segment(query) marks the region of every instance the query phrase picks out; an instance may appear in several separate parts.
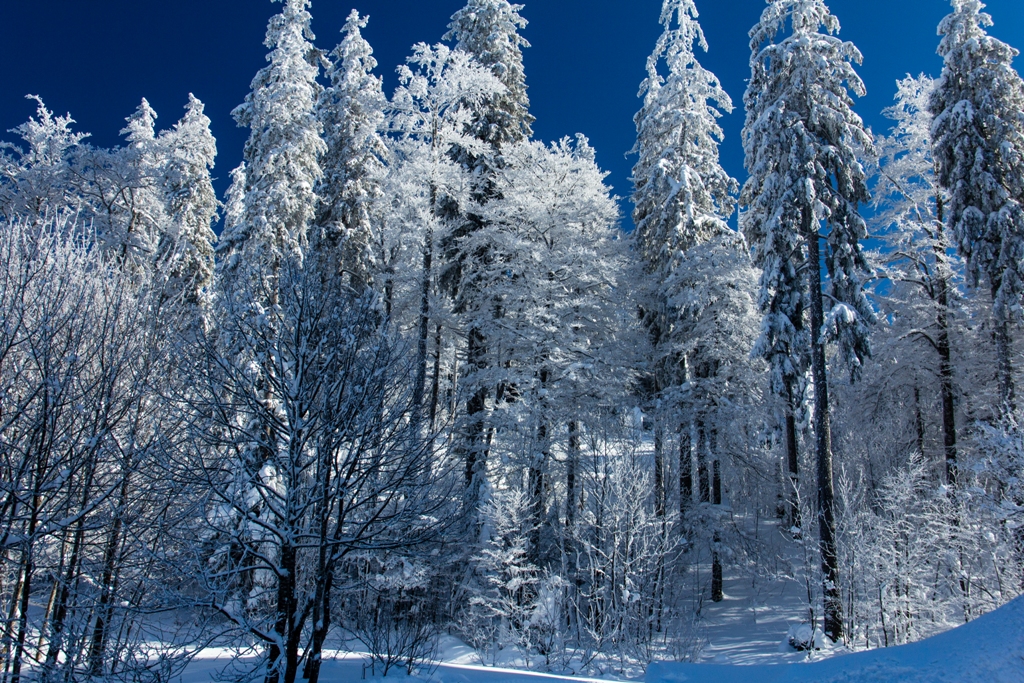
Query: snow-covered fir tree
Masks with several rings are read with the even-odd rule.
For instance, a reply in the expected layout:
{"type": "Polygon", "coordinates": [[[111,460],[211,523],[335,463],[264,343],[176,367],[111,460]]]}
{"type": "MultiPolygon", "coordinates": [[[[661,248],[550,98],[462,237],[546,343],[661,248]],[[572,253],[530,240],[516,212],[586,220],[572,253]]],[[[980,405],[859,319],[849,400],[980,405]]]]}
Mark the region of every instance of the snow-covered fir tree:
{"type": "Polygon", "coordinates": [[[515,142],[532,136],[533,117],[529,113],[529,101],[523,65],[522,49],[531,46],[518,32],[528,24],[518,13],[524,7],[504,0],[469,0],[466,6],[453,15],[445,40],[454,41],[456,48],[473,56],[479,64],[490,70],[506,88],[504,92],[490,99],[479,107],[472,125],[472,134],[498,148],[509,142],[515,142]]]}
{"type": "Polygon", "coordinates": [[[264,44],[271,50],[267,57],[269,65],[257,73],[252,83],[252,91],[233,113],[237,123],[251,130],[244,154],[246,164],[244,210],[242,219],[222,235],[218,249],[222,253],[224,274],[232,276],[240,272],[266,290],[263,295],[272,300],[275,273],[286,259],[302,263],[308,244],[308,231],[317,207],[315,189],[322,176],[320,160],[326,149],[315,107],[322,88],[317,82],[319,53],[311,43],[309,0],[280,0],[284,6],[281,13],[270,19],[264,44]]]}
{"type": "Polygon", "coordinates": [[[331,52],[327,75],[332,84],[321,93],[317,109],[327,151],[320,162],[324,175],[317,189],[320,203],[316,220],[315,239],[325,248],[335,252],[337,274],[343,274],[356,290],[371,282],[379,266],[375,246],[379,239],[382,187],[389,152],[382,135],[387,104],[382,87],[382,79],[372,74],[377,65],[371,47],[360,33],[369,21],[353,10],[346,22],[341,43],[331,52]]]}
{"type": "Polygon", "coordinates": [[[211,176],[217,153],[216,141],[210,130],[210,120],[204,113],[205,105],[191,94],[185,115],[174,127],[158,136],[166,157],[163,180],[170,230],[162,238],[156,255],[158,268],[166,270],[169,294],[181,294],[187,303],[198,304],[209,301],[214,275],[214,245],[217,240],[213,227],[219,207],[211,176]]]}
{"type": "Polygon", "coordinates": [[[1019,318],[1024,290],[1024,152],[1024,82],[1011,64],[1018,51],[984,32],[993,23],[980,0],[952,0],[953,12],[941,21],[938,32],[943,36],[938,51],[944,60],[943,71],[930,99],[929,110],[934,116],[932,135],[939,183],[948,193],[947,221],[958,249],[966,260],[971,285],[987,281],[992,295],[1000,396],[1005,408],[1012,411],[1015,403],[1010,328],[1011,321],[1019,318]]]}
{"type": "Polygon", "coordinates": [[[868,352],[868,327],[875,317],[861,287],[867,266],[860,243],[868,234],[857,205],[870,200],[860,154],[873,145],[860,117],[854,113],[851,94],[865,94],[863,83],[853,67],[863,59],[854,44],[838,39],[839,23],[822,0],[772,0],[751,32],[751,76],[745,98],[747,115],[743,138],[749,177],[742,192],[742,227],[762,269],[760,305],[764,314],[761,337],[754,350],[772,362],[772,389],[784,393],[788,379],[798,375],[809,355],[814,385],[814,410],[818,476],[818,520],[825,600],[824,633],[835,641],[843,637],[842,604],[839,587],[832,457],[825,343],[836,339],[843,362],[856,374],[868,352]],[[823,269],[828,275],[830,310],[824,310],[823,269]],[[810,311],[809,329],[804,320],[805,305],[810,311]]]}
{"type": "Polygon", "coordinates": [[[121,132],[128,144],[125,148],[111,151],[95,150],[83,167],[92,171],[95,216],[101,227],[99,231],[106,250],[126,267],[137,269],[152,269],[157,262],[158,244],[170,228],[165,194],[163,190],[163,171],[166,160],[165,151],[156,136],[155,123],[158,115],[144,98],[136,110],[127,120],[127,125],[121,132]]]}
{"type": "Polygon", "coordinates": [[[725,136],[718,122],[722,112],[732,112],[732,102],[715,75],[701,66],[694,52],[695,45],[708,49],[693,0],[665,0],[660,20],[665,29],[647,63],[648,76],[640,88],[645,105],[636,116],[637,140],[634,152],[640,156],[633,170],[636,237],[638,249],[653,274],[663,277],[670,272],[680,253],[727,230],[725,221],[734,211],[738,183],[725,172],[720,163],[718,146],[725,136]],[[663,61],[668,70],[667,76],[658,72],[663,61]]]}
{"type": "MultiPolygon", "coordinates": [[[[522,7],[504,0],[468,0],[467,5],[452,16],[446,40],[454,41],[456,48],[469,54],[504,85],[504,92],[475,105],[469,133],[489,146],[483,149],[452,149],[455,159],[475,172],[473,192],[477,201],[483,205],[494,196],[493,175],[503,164],[501,157],[503,146],[532,137],[532,124],[521,50],[530,45],[518,32],[528,24],[519,13],[522,7]]],[[[484,224],[478,213],[471,212],[464,215],[451,243],[445,245],[444,277],[448,290],[456,295],[456,311],[489,310],[496,314],[501,311],[476,282],[477,268],[486,266],[490,258],[487,244],[479,244],[475,252],[466,252],[457,246],[459,239],[481,228],[484,224]]],[[[489,398],[499,387],[471,386],[466,404],[465,446],[468,473],[478,469],[477,464],[486,461],[486,414],[489,398]]],[[[468,373],[478,372],[486,367],[487,341],[479,328],[470,325],[466,331],[468,373]]],[[[480,480],[469,477],[469,498],[475,498],[480,480]]]]}
{"type": "MultiPolygon", "coordinates": [[[[663,436],[665,429],[680,432],[680,461],[689,460],[691,422],[680,415],[677,390],[689,380],[686,349],[701,346],[703,341],[691,339],[693,316],[704,313],[689,306],[684,314],[669,302],[690,295],[679,290],[707,284],[688,279],[687,251],[713,241],[722,247],[732,232],[725,221],[734,212],[737,184],[720,165],[718,147],[724,135],[718,121],[723,111],[732,111],[732,102],[715,75],[703,68],[695,56],[695,45],[707,51],[707,44],[698,21],[698,11],[691,0],[665,0],[660,19],[664,30],[647,64],[648,76],[639,90],[645,104],[635,118],[638,139],[633,151],[640,156],[633,170],[635,239],[637,250],[647,266],[649,298],[641,304],[653,348],[651,397],[656,403],[668,398],[667,391],[676,397],[663,403],[666,414],[656,415],[655,484],[662,511],[665,498],[663,436]],[[663,61],[668,75],[658,72],[663,61]]],[[[742,249],[741,244],[726,249],[742,249]]]]}

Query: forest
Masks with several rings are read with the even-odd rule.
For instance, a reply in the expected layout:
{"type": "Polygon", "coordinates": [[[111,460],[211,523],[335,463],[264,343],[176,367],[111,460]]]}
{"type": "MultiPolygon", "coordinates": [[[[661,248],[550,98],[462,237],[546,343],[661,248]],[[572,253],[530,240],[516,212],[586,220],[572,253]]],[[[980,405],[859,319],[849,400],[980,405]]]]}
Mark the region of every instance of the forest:
{"type": "Polygon", "coordinates": [[[233,117],[250,135],[226,196],[218,198],[211,177],[218,149],[202,102],[191,96],[180,121],[161,130],[146,100],[126,120],[123,146],[101,149],[43,103],[0,149],[0,523],[0,683],[110,681],[170,683],[200,651],[222,647],[234,654],[223,680],[318,683],[322,662],[349,647],[368,654],[376,675],[411,673],[435,660],[441,635],[458,637],[486,663],[507,662],[545,671],[635,675],[654,661],[701,661],[710,606],[723,600],[724,576],[795,581],[805,594],[792,647],[867,649],[911,643],[973,620],[1024,593],[1024,407],[1018,397],[1024,293],[1024,83],[1012,65],[1018,51],[986,33],[993,21],[979,0],[955,0],[938,30],[942,73],[899,81],[887,132],[873,133],[855,112],[861,56],[823,0],[769,0],[750,36],[750,78],[742,103],[746,178],[734,180],[719,163],[720,116],[738,106],[698,59],[707,48],[694,0],[665,0],[637,115],[630,232],[586,136],[536,141],[523,64],[523,6],[504,0],[467,0],[438,44],[415,44],[389,96],[355,9],[333,50],[313,45],[309,0],[280,0],[266,31],[267,62],[233,117]]]}

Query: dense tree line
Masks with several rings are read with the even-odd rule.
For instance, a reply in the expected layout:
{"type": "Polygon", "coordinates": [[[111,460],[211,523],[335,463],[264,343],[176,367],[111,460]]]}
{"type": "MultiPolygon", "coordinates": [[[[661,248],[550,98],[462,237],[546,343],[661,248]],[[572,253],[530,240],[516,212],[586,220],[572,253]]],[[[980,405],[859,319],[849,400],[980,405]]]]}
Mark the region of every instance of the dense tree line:
{"type": "Polygon", "coordinates": [[[665,0],[636,119],[633,233],[620,230],[618,208],[585,136],[535,141],[522,57],[523,7],[504,0],[471,0],[452,19],[445,43],[415,45],[389,99],[362,31],[368,20],[353,10],[333,51],[315,47],[308,0],[284,0],[266,33],[267,61],[234,118],[251,133],[223,203],[210,182],[217,149],[202,103],[191,96],[181,121],[161,131],[146,100],[127,120],[123,147],[100,149],[42,103],[0,159],[0,658],[4,683],[108,678],[163,681],[210,644],[238,648],[230,676],[269,683],[316,682],[324,656],[354,637],[371,653],[375,673],[414,667],[432,656],[440,632],[456,633],[492,662],[509,656],[563,670],[699,657],[708,602],[722,601],[726,574],[797,580],[807,587],[806,619],[834,641],[870,648],[908,642],[976,617],[1024,591],[1024,449],[1016,391],[1024,247],[1024,84],[1011,65],[1018,52],[985,33],[991,21],[978,0],[957,0],[940,26],[943,72],[900,81],[888,136],[873,136],[855,112],[860,56],[822,0],[771,0],[752,31],[743,138],[748,175],[741,186],[719,163],[720,117],[734,102],[697,57],[707,47],[693,0],[665,0]]]}

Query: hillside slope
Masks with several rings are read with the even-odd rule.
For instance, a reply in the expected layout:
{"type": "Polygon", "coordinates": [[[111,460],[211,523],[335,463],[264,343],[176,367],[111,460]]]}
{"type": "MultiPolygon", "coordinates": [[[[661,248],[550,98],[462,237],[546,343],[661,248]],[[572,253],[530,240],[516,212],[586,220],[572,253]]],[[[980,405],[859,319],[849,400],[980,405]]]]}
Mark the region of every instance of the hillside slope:
{"type": "Polygon", "coordinates": [[[646,683],[818,683],[1024,683],[1024,596],[968,624],[920,642],[904,646],[856,653],[810,663],[745,666],[729,666],[706,664],[655,663],[649,666],[646,683]]]}

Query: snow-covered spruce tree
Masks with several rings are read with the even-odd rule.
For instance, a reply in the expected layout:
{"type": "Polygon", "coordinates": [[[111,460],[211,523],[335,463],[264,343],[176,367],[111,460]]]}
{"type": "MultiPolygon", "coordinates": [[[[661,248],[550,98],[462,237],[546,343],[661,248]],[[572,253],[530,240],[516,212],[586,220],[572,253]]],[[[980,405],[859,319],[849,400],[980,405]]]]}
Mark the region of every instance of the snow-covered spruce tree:
{"type": "MultiPolygon", "coordinates": [[[[489,146],[484,149],[452,149],[453,157],[475,173],[473,192],[477,201],[482,204],[494,197],[493,172],[503,165],[501,154],[505,145],[531,138],[533,118],[530,114],[521,50],[530,45],[518,32],[528,24],[519,14],[522,6],[503,0],[468,0],[466,6],[453,15],[445,39],[455,42],[456,48],[469,54],[503,84],[504,91],[474,106],[469,132],[489,146]]],[[[463,216],[451,242],[445,245],[444,281],[448,290],[456,294],[456,310],[491,310],[496,316],[500,310],[476,281],[477,268],[485,266],[490,258],[486,244],[480,245],[476,252],[464,252],[455,246],[458,239],[482,227],[483,221],[476,213],[470,212],[463,216]]],[[[467,385],[465,443],[469,493],[471,499],[476,498],[487,458],[486,429],[485,423],[488,398],[492,390],[501,391],[499,387],[467,385]]],[[[474,373],[486,370],[487,340],[479,328],[470,325],[467,330],[467,372],[474,373]]]]}
{"type": "MultiPolygon", "coordinates": [[[[490,147],[469,132],[476,108],[505,90],[499,80],[473,60],[469,54],[440,44],[432,47],[422,43],[414,46],[414,53],[399,70],[400,85],[393,97],[389,127],[397,136],[394,174],[403,197],[403,212],[413,211],[422,233],[422,261],[419,315],[417,325],[417,354],[414,404],[423,407],[426,394],[429,336],[439,268],[435,265],[439,242],[450,241],[450,226],[458,223],[475,202],[472,193],[472,177],[466,166],[454,158],[453,150],[458,149],[481,155],[490,147]]],[[[432,422],[436,411],[438,373],[435,367],[430,410],[432,422]]]]}
{"type": "Polygon", "coordinates": [[[1011,351],[1010,322],[1019,318],[1024,287],[1024,89],[1024,82],[1011,64],[1018,51],[984,32],[993,23],[980,0],[952,0],[953,12],[941,21],[938,32],[943,36],[938,51],[944,60],[944,69],[931,97],[929,110],[934,116],[932,135],[939,184],[949,192],[947,221],[957,247],[966,260],[971,285],[987,280],[992,295],[997,357],[997,374],[1003,411],[1013,412],[1015,397],[1011,351]]]}
{"type": "Polygon", "coordinates": [[[212,225],[217,216],[219,206],[210,175],[217,153],[216,141],[210,130],[210,119],[204,114],[205,104],[190,94],[185,116],[170,130],[161,133],[158,140],[164,148],[165,159],[163,183],[169,217],[169,231],[161,236],[156,256],[157,266],[167,280],[167,295],[180,295],[188,305],[203,305],[209,302],[214,273],[214,244],[217,240],[212,225]]]}
{"type": "Polygon", "coordinates": [[[162,146],[156,137],[155,126],[157,114],[144,98],[136,110],[127,120],[127,125],[121,132],[129,144],[122,150],[114,150],[114,164],[110,169],[108,191],[115,203],[121,204],[119,220],[111,221],[105,230],[104,242],[116,259],[127,267],[148,268],[155,266],[160,239],[170,230],[165,196],[162,190],[163,168],[166,160],[162,146]]]}
{"type": "MultiPolygon", "coordinates": [[[[932,117],[927,107],[936,82],[924,75],[899,81],[895,105],[885,112],[896,123],[890,136],[880,141],[880,166],[877,178],[876,198],[881,210],[876,222],[887,235],[890,276],[904,285],[892,293],[898,296],[905,293],[911,297],[896,314],[896,321],[910,326],[899,337],[897,344],[906,340],[915,347],[922,342],[937,355],[931,371],[939,379],[943,441],[947,481],[952,484],[956,477],[957,441],[954,374],[951,339],[956,295],[956,279],[963,266],[951,253],[952,247],[943,228],[942,215],[946,202],[945,194],[937,182],[931,146],[932,117]]],[[[907,362],[916,354],[908,348],[902,354],[902,367],[913,367],[918,364],[907,362]]]]}
{"type": "Polygon", "coordinates": [[[838,39],[839,23],[821,0],[772,0],[751,32],[751,77],[745,97],[747,116],[743,139],[749,176],[740,199],[747,208],[741,225],[763,270],[761,282],[762,333],[754,352],[771,360],[774,388],[784,390],[784,380],[809,354],[814,385],[814,415],[818,473],[818,521],[824,588],[824,632],[835,642],[844,636],[835,534],[835,507],[825,342],[837,340],[841,359],[856,374],[869,351],[867,331],[875,316],[862,290],[862,272],[868,269],[860,245],[867,229],[856,205],[869,200],[865,172],[857,155],[873,145],[860,117],[853,112],[850,91],[863,95],[864,87],[853,66],[862,59],[855,45],[838,39]],[[828,276],[830,311],[824,309],[822,256],[828,276]],[[810,307],[810,329],[801,331],[804,302],[810,307]]]}
{"type": "MultiPolygon", "coordinates": [[[[474,136],[488,143],[497,151],[507,142],[517,142],[532,136],[531,125],[534,119],[530,114],[521,49],[531,46],[518,32],[528,24],[519,14],[524,5],[511,4],[506,0],[469,0],[466,6],[453,15],[445,40],[454,41],[456,48],[473,56],[479,64],[488,69],[506,87],[503,92],[491,97],[476,107],[471,129],[474,136]]],[[[470,156],[487,165],[487,157],[477,157],[470,152],[470,156]]]]}
{"type": "Polygon", "coordinates": [[[533,642],[531,625],[538,585],[542,576],[541,569],[531,558],[530,547],[535,530],[530,493],[514,483],[512,487],[495,492],[482,506],[481,514],[484,524],[481,547],[471,561],[483,584],[471,593],[462,629],[484,654],[489,650],[495,660],[499,649],[510,646],[518,648],[528,658],[533,642]]]}
{"type": "Polygon", "coordinates": [[[382,87],[382,79],[372,74],[377,65],[372,49],[360,32],[369,21],[353,10],[346,22],[341,43],[331,52],[327,75],[331,83],[321,94],[317,108],[327,152],[320,162],[324,175],[317,188],[320,203],[311,240],[317,240],[317,249],[333,252],[331,270],[344,275],[354,289],[358,290],[372,282],[379,267],[374,247],[380,227],[380,201],[383,195],[382,185],[388,148],[382,135],[387,104],[382,87]]]}
{"type": "Polygon", "coordinates": [[[319,159],[327,150],[321,135],[322,127],[316,116],[315,106],[322,89],[317,82],[319,54],[310,42],[313,38],[310,27],[309,0],[277,0],[284,4],[282,12],[270,19],[264,44],[271,50],[267,57],[269,65],[257,73],[252,83],[252,91],[233,113],[238,124],[251,130],[244,152],[246,168],[245,179],[244,212],[232,229],[223,231],[218,249],[222,257],[221,269],[232,283],[240,277],[263,291],[264,300],[273,303],[276,272],[286,259],[301,263],[308,244],[308,230],[317,208],[315,189],[322,175],[319,159]]]}
{"type": "Polygon", "coordinates": [[[73,191],[69,176],[69,157],[89,135],[72,131],[71,125],[76,122],[68,116],[54,116],[38,96],[30,96],[37,104],[36,117],[10,131],[18,134],[26,145],[25,149],[9,143],[0,143],[0,217],[7,221],[28,217],[36,221],[42,220],[45,213],[54,213],[66,210],[73,212],[80,208],[81,199],[73,191]]]}
{"type": "MultiPolygon", "coordinates": [[[[721,168],[718,148],[724,134],[718,122],[722,110],[732,111],[732,103],[715,76],[701,66],[694,52],[695,45],[708,49],[692,0],[665,0],[660,20],[665,29],[647,63],[648,75],[640,90],[645,105],[635,118],[638,136],[634,152],[640,156],[633,173],[637,249],[646,266],[649,280],[642,313],[653,345],[651,398],[663,408],[656,412],[655,465],[654,483],[662,512],[666,498],[663,432],[679,430],[680,504],[684,509],[692,498],[691,449],[691,415],[698,415],[697,433],[704,433],[708,406],[682,405],[683,387],[694,387],[691,352],[707,348],[708,339],[697,339],[695,325],[705,333],[716,334],[711,320],[725,323],[728,316],[708,309],[723,300],[716,296],[730,287],[722,278],[750,276],[729,268],[719,270],[702,268],[718,251],[745,262],[745,247],[725,222],[734,209],[738,183],[721,168]],[[663,60],[668,74],[658,73],[663,60]]],[[[705,384],[718,375],[720,363],[708,357],[701,360],[699,372],[705,384]]],[[[702,397],[714,401],[710,393],[702,397]]]]}

